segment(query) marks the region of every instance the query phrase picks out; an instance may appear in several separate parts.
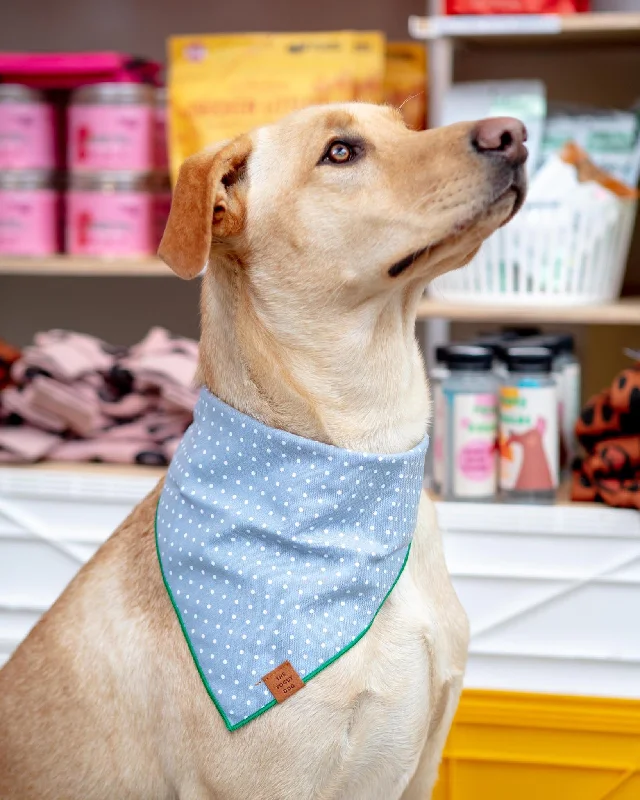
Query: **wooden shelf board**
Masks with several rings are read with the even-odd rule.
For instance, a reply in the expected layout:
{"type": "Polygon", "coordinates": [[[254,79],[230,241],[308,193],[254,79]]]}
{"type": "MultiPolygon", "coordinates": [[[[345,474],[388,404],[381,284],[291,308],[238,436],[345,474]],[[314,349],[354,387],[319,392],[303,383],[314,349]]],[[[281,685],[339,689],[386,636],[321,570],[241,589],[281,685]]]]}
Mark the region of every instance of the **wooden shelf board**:
{"type": "MultiPolygon", "coordinates": [[[[44,473],[51,472],[59,474],[68,474],[80,477],[102,477],[107,480],[111,478],[127,477],[152,478],[159,479],[163,477],[166,472],[166,468],[160,467],[153,467],[131,464],[82,463],[68,462],[43,461],[36,464],[0,464],[0,476],[4,470],[18,470],[33,473],[44,473]]],[[[592,506],[602,508],[602,504],[592,503],[573,504],[570,500],[570,482],[564,482],[559,489],[556,505],[574,505],[582,507],[588,507],[592,506]]],[[[445,502],[438,495],[427,489],[428,494],[434,501],[445,502]]]]}
{"type": "Polygon", "coordinates": [[[78,257],[63,255],[39,257],[0,256],[0,275],[29,276],[49,276],[62,277],[67,276],[84,277],[170,277],[174,274],[160,259],[152,257],[144,258],[116,258],[78,257]]]}
{"type": "Polygon", "coordinates": [[[640,13],[633,12],[560,15],[475,16],[463,17],[411,17],[409,25],[411,34],[416,38],[432,40],[443,36],[481,46],[524,44],[564,45],[568,43],[607,44],[633,43],[640,41],[640,13]]]}
{"type": "MultiPolygon", "coordinates": [[[[61,475],[66,474],[80,478],[100,478],[106,481],[123,478],[141,478],[158,480],[165,475],[167,468],[163,467],[154,467],[130,464],[86,463],[43,461],[36,464],[21,465],[8,463],[0,465],[0,477],[7,470],[39,474],[53,473],[61,475]]],[[[570,500],[570,481],[564,481],[559,489],[555,505],[585,508],[593,507],[601,509],[606,507],[599,503],[575,503],[570,500]]],[[[438,502],[446,502],[433,492],[427,489],[430,498],[438,502]]]]}
{"type": "Polygon", "coordinates": [[[530,322],[564,324],[605,325],[640,325],[640,297],[628,297],[618,301],[601,305],[564,307],[560,306],[492,305],[479,303],[475,304],[449,302],[432,298],[425,298],[421,303],[418,310],[418,319],[439,318],[463,322],[506,322],[521,323],[530,322]]]}
{"type": "Polygon", "coordinates": [[[562,34],[576,34],[587,35],[632,33],[640,36],[640,13],[634,12],[611,12],[609,13],[594,13],[566,15],[561,17],[562,34]]]}
{"type": "MultiPolygon", "coordinates": [[[[419,306],[418,319],[443,318],[455,321],[488,321],[519,322],[530,321],[556,323],[624,325],[640,325],[640,297],[631,297],[603,305],[570,307],[501,305],[457,303],[426,297],[419,306]]],[[[158,258],[136,259],[107,259],[72,257],[60,255],[43,258],[0,257],[0,275],[27,276],[80,277],[171,277],[174,273],[158,258]]]]}
{"type": "Polygon", "coordinates": [[[147,466],[136,464],[122,464],[104,463],[43,461],[35,464],[1,464],[0,469],[9,468],[37,472],[75,473],[79,475],[111,477],[115,476],[128,477],[139,477],[162,478],[167,471],[166,467],[147,466]]]}
{"type": "MultiPolygon", "coordinates": [[[[598,509],[609,508],[608,506],[595,502],[575,502],[571,500],[571,480],[568,479],[563,481],[558,490],[555,503],[550,505],[565,507],[584,508],[582,509],[591,508],[598,509]]],[[[430,497],[434,502],[445,503],[455,503],[461,501],[450,501],[444,500],[438,495],[430,490],[426,490],[430,497]]],[[[505,505],[499,502],[485,505],[490,508],[496,505],[505,505]]],[[[510,506],[519,505],[516,503],[511,503],[510,506]]]]}

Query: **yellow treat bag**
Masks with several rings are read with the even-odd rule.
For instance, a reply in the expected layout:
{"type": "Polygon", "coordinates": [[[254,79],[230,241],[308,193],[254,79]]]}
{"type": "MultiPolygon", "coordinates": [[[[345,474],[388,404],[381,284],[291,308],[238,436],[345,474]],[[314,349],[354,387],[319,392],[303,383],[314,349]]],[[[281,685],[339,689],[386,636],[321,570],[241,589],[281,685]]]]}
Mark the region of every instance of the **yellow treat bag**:
{"type": "MultiPolygon", "coordinates": [[[[185,158],[213,143],[233,137],[257,126],[272,122],[298,108],[317,103],[348,101],[354,98],[355,62],[353,36],[349,31],[328,33],[223,35],[174,37],[169,40],[169,130],[171,170],[175,180],[179,166],[185,158]]],[[[366,75],[369,68],[364,66],[361,74],[366,75]]]]}
{"type": "Polygon", "coordinates": [[[384,35],[380,32],[361,32],[351,31],[353,55],[353,99],[360,101],[374,103],[382,103],[384,98],[385,57],[386,41],[384,35]]]}
{"type": "Polygon", "coordinates": [[[422,44],[414,42],[388,42],[386,49],[386,68],[384,84],[384,101],[400,109],[408,126],[417,130],[424,130],[426,119],[426,48],[422,44]]]}

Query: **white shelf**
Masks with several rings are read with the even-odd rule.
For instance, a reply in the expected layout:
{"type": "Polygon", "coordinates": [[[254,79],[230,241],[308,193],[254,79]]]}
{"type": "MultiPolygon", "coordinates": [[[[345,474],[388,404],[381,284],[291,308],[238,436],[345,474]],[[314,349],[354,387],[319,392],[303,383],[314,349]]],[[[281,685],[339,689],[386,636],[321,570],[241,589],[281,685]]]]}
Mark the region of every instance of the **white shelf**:
{"type": "Polygon", "coordinates": [[[554,506],[487,505],[438,502],[436,506],[448,566],[454,586],[470,620],[471,638],[465,686],[469,688],[633,698],[640,698],[640,639],[637,635],[637,609],[640,598],[640,515],[637,511],[614,509],[599,505],[561,504],[554,506]]]}
{"type": "Polygon", "coordinates": [[[640,540],[640,513],[630,509],[618,509],[595,503],[560,502],[554,505],[523,505],[502,503],[486,504],[436,501],[440,524],[445,530],[472,530],[479,533],[491,531],[502,535],[525,532],[543,536],[561,533],[569,537],[596,536],[611,536],[640,540]]]}
{"type": "Polygon", "coordinates": [[[640,13],[604,13],[561,15],[507,15],[433,16],[429,17],[413,16],[409,17],[409,30],[412,37],[429,41],[446,38],[462,40],[478,44],[486,43],[491,45],[521,43],[528,39],[539,40],[544,39],[545,43],[586,43],[619,44],[623,42],[636,42],[640,40],[640,13]]]}
{"type": "Polygon", "coordinates": [[[43,462],[35,465],[0,467],[0,498],[12,496],[57,499],[65,502],[82,498],[91,501],[109,502],[114,499],[124,502],[137,503],[146,495],[166,472],[163,468],[132,465],[123,465],[111,464],[43,462]]]}
{"type": "Polygon", "coordinates": [[[156,484],[163,471],[155,468],[109,466],[105,465],[64,465],[45,464],[34,467],[0,467],[0,666],[83,565],[97,550],[134,507],[156,484]]]}

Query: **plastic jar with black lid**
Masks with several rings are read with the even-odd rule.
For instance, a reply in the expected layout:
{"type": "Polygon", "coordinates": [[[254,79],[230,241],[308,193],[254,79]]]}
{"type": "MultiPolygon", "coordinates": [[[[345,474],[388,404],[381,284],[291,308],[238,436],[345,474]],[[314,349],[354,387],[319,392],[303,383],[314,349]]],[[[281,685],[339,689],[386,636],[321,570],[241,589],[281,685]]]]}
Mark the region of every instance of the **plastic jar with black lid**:
{"type": "Polygon", "coordinates": [[[446,350],[444,360],[449,373],[441,385],[445,403],[445,435],[443,445],[443,479],[442,494],[446,499],[478,502],[495,500],[497,493],[497,458],[496,449],[497,427],[497,395],[498,381],[492,369],[493,355],[489,348],[471,345],[451,345],[446,350]]]}
{"type": "Polygon", "coordinates": [[[553,357],[552,371],[556,382],[558,398],[558,406],[561,447],[560,457],[561,461],[561,467],[569,468],[576,453],[575,425],[579,416],[581,404],[581,368],[580,363],[575,355],[575,344],[574,337],[569,333],[541,335],[527,338],[520,343],[524,346],[539,346],[546,347],[552,351],[553,357]]]}
{"type": "Polygon", "coordinates": [[[507,349],[505,355],[507,374],[500,389],[500,487],[506,500],[523,503],[550,503],[555,499],[559,478],[559,441],[556,384],[552,372],[553,352],[547,347],[516,345],[507,349]]]}
{"type": "Polygon", "coordinates": [[[473,339],[470,344],[488,348],[492,351],[494,358],[493,365],[493,369],[496,375],[501,378],[506,374],[506,369],[504,361],[505,353],[507,348],[514,344],[514,340],[518,338],[515,333],[507,332],[498,332],[500,333],[485,334],[473,339]]]}

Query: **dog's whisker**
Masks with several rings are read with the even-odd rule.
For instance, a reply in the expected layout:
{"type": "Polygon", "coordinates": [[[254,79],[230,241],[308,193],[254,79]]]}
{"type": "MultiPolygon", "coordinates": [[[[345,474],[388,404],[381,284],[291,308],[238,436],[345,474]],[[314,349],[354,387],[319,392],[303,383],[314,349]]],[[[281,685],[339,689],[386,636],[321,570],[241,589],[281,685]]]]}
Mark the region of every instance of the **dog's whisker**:
{"type": "Polygon", "coordinates": [[[406,98],[398,108],[398,110],[402,110],[402,109],[406,103],[415,98],[425,94],[425,93],[426,92],[423,91],[416,93],[406,98]]]}

